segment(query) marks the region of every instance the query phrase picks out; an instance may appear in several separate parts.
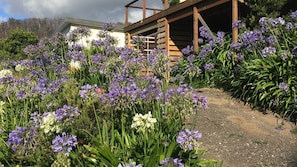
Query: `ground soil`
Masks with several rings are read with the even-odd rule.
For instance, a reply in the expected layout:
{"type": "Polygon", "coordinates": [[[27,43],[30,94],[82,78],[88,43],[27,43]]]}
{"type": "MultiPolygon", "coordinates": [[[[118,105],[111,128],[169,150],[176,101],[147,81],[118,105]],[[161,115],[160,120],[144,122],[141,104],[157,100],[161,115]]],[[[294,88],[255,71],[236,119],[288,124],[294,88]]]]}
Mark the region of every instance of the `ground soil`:
{"type": "Polygon", "coordinates": [[[201,95],[206,96],[209,102],[209,107],[205,110],[198,111],[198,116],[195,124],[198,131],[202,133],[202,145],[207,151],[205,154],[205,158],[223,161],[223,167],[297,167],[297,134],[293,134],[290,130],[296,126],[292,122],[283,121],[283,126],[279,128],[282,122],[274,113],[263,114],[261,111],[253,110],[248,106],[233,98],[227,93],[218,89],[208,88],[204,88],[199,90],[201,91],[201,95]]]}

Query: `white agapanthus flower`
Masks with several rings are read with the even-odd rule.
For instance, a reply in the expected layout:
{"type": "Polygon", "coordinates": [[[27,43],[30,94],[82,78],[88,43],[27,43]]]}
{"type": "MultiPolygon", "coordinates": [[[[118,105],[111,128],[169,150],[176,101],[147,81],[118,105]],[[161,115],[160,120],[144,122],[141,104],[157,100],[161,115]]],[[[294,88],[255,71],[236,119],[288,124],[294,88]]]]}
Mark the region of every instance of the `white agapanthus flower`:
{"type": "Polygon", "coordinates": [[[25,70],[25,66],[21,65],[22,64],[17,64],[15,67],[15,71],[19,72],[25,70]]]}
{"type": "Polygon", "coordinates": [[[7,76],[12,75],[12,71],[7,69],[4,69],[0,71],[0,78],[7,76]]]}
{"type": "Polygon", "coordinates": [[[43,129],[45,134],[49,133],[50,132],[57,132],[57,133],[61,131],[60,127],[57,125],[55,125],[56,122],[55,117],[55,113],[51,112],[49,113],[44,117],[43,118],[41,122],[40,128],[42,128],[43,129]]]}
{"type": "Polygon", "coordinates": [[[70,65],[70,69],[73,70],[80,70],[81,69],[81,65],[80,61],[77,61],[71,60],[70,64],[68,65],[70,65]]]}
{"type": "Polygon", "coordinates": [[[154,123],[158,122],[157,121],[157,119],[152,117],[152,115],[150,111],[149,113],[144,115],[140,114],[136,114],[133,118],[133,119],[132,123],[131,128],[137,129],[137,132],[142,131],[140,132],[150,131],[154,130],[154,123]]]}

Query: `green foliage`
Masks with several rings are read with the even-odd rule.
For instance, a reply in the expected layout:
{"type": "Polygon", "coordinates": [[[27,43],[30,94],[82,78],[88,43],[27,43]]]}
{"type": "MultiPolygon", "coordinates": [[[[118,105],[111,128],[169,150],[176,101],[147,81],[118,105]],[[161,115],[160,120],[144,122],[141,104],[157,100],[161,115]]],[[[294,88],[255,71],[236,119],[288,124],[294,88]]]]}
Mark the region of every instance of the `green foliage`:
{"type": "Polygon", "coordinates": [[[23,50],[26,46],[36,44],[38,41],[38,36],[36,35],[32,32],[28,32],[22,29],[17,28],[17,29],[12,30],[7,38],[1,40],[0,45],[0,49],[3,50],[4,54],[1,54],[0,57],[2,59],[6,58],[17,60],[27,58],[23,50]]]}
{"type": "Polygon", "coordinates": [[[280,16],[281,11],[282,7],[286,4],[288,0],[245,0],[245,2],[247,5],[250,11],[247,16],[245,20],[244,20],[249,26],[253,27],[257,27],[258,25],[258,20],[262,17],[276,18],[276,17],[280,16]]]}

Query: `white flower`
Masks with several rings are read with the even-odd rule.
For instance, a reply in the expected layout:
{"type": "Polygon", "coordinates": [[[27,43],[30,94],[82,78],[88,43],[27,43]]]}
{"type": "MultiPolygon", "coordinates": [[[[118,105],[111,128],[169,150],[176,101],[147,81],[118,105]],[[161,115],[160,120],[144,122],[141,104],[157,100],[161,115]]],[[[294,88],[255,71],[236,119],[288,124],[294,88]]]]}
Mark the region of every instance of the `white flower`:
{"type": "Polygon", "coordinates": [[[15,71],[19,72],[24,70],[25,68],[25,66],[20,65],[22,64],[17,64],[15,68],[15,71]]]}
{"type": "Polygon", "coordinates": [[[154,123],[158,122],[156,118],[152,118],[152,115],[150,111],[149,113],[144,115],[140,114],[136,114],[133,118],[133,121],[131,127],[132,128],[138,129],[137,130],[138,133],[140,131],[145,132],[146,130],[150,131],[154,129],[154,123]]]}
{"type": "Polygon", "coordinates": [[[76,70],[80,70],[81,69],[81,65],[80,61],[77,61],[71,60],[70,64],[69,64],[71,69],[76,70]]]}
{"type": "Polygon", "coordinates": [[[57,133],[61,131],[61,130],[58,125],[55,125],[56,122],[55,117],[55,113],[51,112],[49,113],[44,117],[43,118],[41,123],[40,128],[42,128],[46,134],[50,132],[57,132],[57,133]]]}
{"type": "Polygon", "coordinates": [[[12,75],[12,71],[5,69],[4,69],[0,71],[0,78],[7,76],[12,75]]]}

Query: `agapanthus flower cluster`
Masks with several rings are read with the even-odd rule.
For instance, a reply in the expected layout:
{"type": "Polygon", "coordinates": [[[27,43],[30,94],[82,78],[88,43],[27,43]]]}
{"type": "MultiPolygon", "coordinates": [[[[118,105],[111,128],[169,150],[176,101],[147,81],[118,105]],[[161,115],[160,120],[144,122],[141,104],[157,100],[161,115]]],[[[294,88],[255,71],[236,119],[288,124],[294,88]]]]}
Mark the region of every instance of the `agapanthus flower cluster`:
{"type": "Polygon", "coordinates": [[[219,31],[217,32],[217,36],[215,40],[214,41],[212,46],[216,44],[220,46],[222,45],[225,40],[225,32],[219,31]]]}
{"type": "Polygon", "coordinates": [[[102,26],[103,30],[106,31],[113,31],[116,27],[115,23],[103,23],[102,26]]]}
{"type": "Polygon", "coordinates": [[[19,147],[23,145],[23,138],[26,133],[26,128],[20,127],[16,127],[16,129],[10,132],[8,141],[7,142],[8,145],[11,146],[14,151],[16,151],[19,147]]]}
{"type": "Polygon", "coordinates": [[[22,99],[28,98],[28,97],[32,96],[31,90],[34,85],[29,78],[21,78],[14,81],[14,83],[12,93],[15,93],[16,97],[21,100],[22,99]]]}
{"type": "Polygon", "coordinates": [[[56,110],[55,113],[55,120],[59,123],[72,123],[74,120],[74,118],[80,115],[79,109],[76,107],[65,105],[63,107],[56,110]]]}
{"type": "Polygon", "coordinates": [[[0,71],[0,78],[8,76],[12,76],[13,74],[11,70],[8,69],[4,69],[0,71]]]}
{"type": "Polygon", "coordinates": [[[160,162],[160,166],[158,167],[184,167],[184,163],[183,165],[182,160],[183,159],[175,158],[169,157],[171,158],[166,158],[160,162]]]}
{"type": "Polygon", "coordinates": [[[69,64],[71,72],[72,71],[76,71],[81,69],[81,62],[79,61],[71,60],[69,64]]]}
{"type": "Polygon", "coordinates": [[[80,27],[79,27],[70,32],[70,34],[68,36],[68,40],[75,43],[82,39],[83,37],[87,37],[90,36],[91,32],[89,28],[88,27],[84,27],[82,26],[80,27]]]}
{"type": "Polygon", "coordinates": [[[44,130],[42,131],[46,134],[49,133],[57,133],[61,132],[61,128],[58,123],[57,125],[56,116],[54,112],[46,112],[48,113],[44,113],[42,119],[40,123],[40,128],[44,130]]]}
{"type": "Polygon", "coordinates": [[[238,61],[241,61],[245,59],[243,58],[245,58],[243,54],[237,54],[236,57],[238,61]]]}
{"type": "Polygon", "coordinates": [[[269,46],[270,47],[265,47],[262,51],[262,55],[263,57],[267,57],[268,56],[276,53],[276,48],[269,46]]]}
{"type": "Polygon", "coordinates": [[[157,119],[152,117],[152,116],[151,112],[146,113],[148,114],[142,115],[144,114],[139,114],[137,113],[133,118],[132,124],[131,127],[132,128],[137,130],[137,132],[142,132],[142,133],[146,132],[150,132],[154,130],[154,125],[157,121],[157,119]]]}
{"type": "Polygon", "coordinates": [[[243,46],[245,46],[248,51],[250,51],[258,47],[258,45],[262,44],[264,41],[265,43],[264,38],[262,32],[258,30],[253,30],[255,31],[246,31],[239,36],[239,39],[243,46]]]}
{"type": "Polygon", "coordinates": [[[161,86],[161,80],[154,76],[144,76],[139,78],[140,80],[139,84],[141,87],[140,86],[140,90],[138,93],[138,97],[142,100],[146,102],[151,102],[155,100],[160,100],[163,96],[163,94],[161,86]]]}
{"type": "Polygon", "coordinates": [[[12,149],[13,151],[18,152],[18,154],[26,156],[30,156],[28,153],[32,151],[34,152],[37,148],[39,144],[37,143],[36,139],[38,136],[39,135],[37,127],[33,126],[26,125],[25,127],[19,127],[17,126],[15,130],[14,130],[9,133],[9,137],[7,143],[12,149]]]}
{"type": "Polygon", "coordinates": [[[240,50],[243,46],[244,45],[240,42],[233,43],[233,41],[230,46],[235,52],[241,51],[240,50]]]}
{"type": "Polygon", "coordinates": [[[283,91],[287,92],[288,91],[289,85],[287,83],[283,82],[279,83],[279,89],[281,89],[283,91]]]}
{"type": "Polygon", "coordinates": [[[194,47],[189,45],[188,45],[180,51],[183,53],[181,54],[185,55],[189,55],[194,52],[194,47]]]}
{"type": "Polygon", "coordinates": [[[188,114],[194,111],[194,109],[200,106],[204,109],[207,108],[208,103],[207,98],[196,93],[195,92],[192,88],[185,84],[182,85],[176,89],[170,89],[166,92],[165,96],[165,100],[166,104],[170,106],[174,105],[175,109],[186,114],[188,114]]]}
{"type": "Polygon", "coordinates": [[[169,58],[167,54],[164,50],[157,49],[153,49],[148,56],[148,63],[146,64],[150,64],[149,69],[149,70],[153,72],[155,76],[163,76],[165,72],[167,72],[169,69],[169,58]]]}
{"type": "Polygon", "coordinates": [[[140,165],[139,163],[137,166],[135,162],[132,162],[128,163],[124,163],[126,164],[121,163],[117,166],[119,167],[142,167],[141,163],[140,165]]]}
{"type": "Polygon", "coordinates": [[[245,27],[245,23],[241,20],[238,20],[232,23],[232,28],[244,28],[245,27]]]}
{"type": "Polygon", "coordinates": [[[201,50],[198,55],[200,58],[204,58],[207,54],[212,52],[212,47],[209,45],[205,45],[207,46],[204,46],[201,50]]]}
{"type": "Polygon", "coordinates": [[[26,67],[21,65],[22,64],[17,64],[15,67],[15,71],[20,72],[26,69],[26,67]]]}
{"type": "Polygon", "coordinates": [[[52,141],[52,148],[55,153],[64,154],[62,155],[69,156],[69,154],[77,144],[77,137],[75,136],[71,136],[63,132],[62,135],[57,135],[52,141]]]}
{"type": "Polygon", "coordinates": [[[113,82],[108,89],[108,91],[107,93],[103,93],[100,97],[102,103],[110,107],[112,107],[116,110],[120,110],[124,109],[129,108],[134,105],[138,103],[137,99],[139,96],[140,88],[135,84],[137,83],[133,83],[121,86],[120,83],[116,82],[113,82]]]}
{"type": "Polygon", "coordinates": [[[186,130],[179,132],[178,136],[176,140],[176,141],[179,145],[184,151],[195,150],[200,146],[200,139],[202,138],[202,134],[199,132],[195,130],[184,129],[186,130]]]}
{"type": "Polygon", "coordinates": [[[290,16],[292,16],[290,17],[294,19],[297,18],[297,10],[293,12],[292,12],[290,16]]]}
{"type": "Polygon", "coordinates": [[[205,26],[201,26],[199,29],[200,35],[202,37],[207,41],[205,42],[208,42],[212,40],[213,39],[210,33],[208,32],[206,27],[205,26]]]}
{"type": "Polygon", "coordinates": [[[187,56],[187,60],[191,65],[194,61],[196,56],[195,54],[189,54],[191,55],[187,56]]]}
{"type": "Polygon", "coordinates": [[[88,85],[83,85],[80,90],[79,93],[80,97],[85,100],[87,99],[98,98],[99,96],[99,95],[96,91],[96,89],[99,87],[95,84],[96,85],[92,85],[86,84],[88,85]]]}
{"type": "Polygon", "coordinates": [[[264,32],[268,30],[270,28],[276,28],[274,27],[285,25],[285,20],[281,17],[275,18],[271,18],[263,17],[259,20],[259,24],[261,25],[261,30],[264,32]]]}
{"type": "Polygon", "coordinates": [[[47,94],[53,94],[57,92],[61,87],[63,83],[67,81],[67,79],[63,78],[55,80],[51,80],[48,78],[44,76],[40,76],[39,74],[37,84],[31,90],[34,95],[37,96],[41,95],[41,98],[44,99],[47,94]]]}
{"type": "Polygon", "coordinates": [[[207,64],[203,64],[205,65],[203,66],[205,71],[210,71],[214,68],[214,64],[212,63],[205,63],[207,64]]]}

